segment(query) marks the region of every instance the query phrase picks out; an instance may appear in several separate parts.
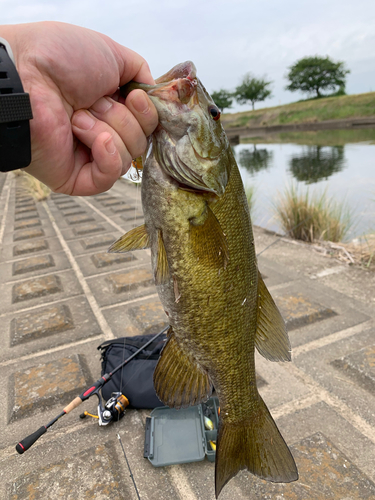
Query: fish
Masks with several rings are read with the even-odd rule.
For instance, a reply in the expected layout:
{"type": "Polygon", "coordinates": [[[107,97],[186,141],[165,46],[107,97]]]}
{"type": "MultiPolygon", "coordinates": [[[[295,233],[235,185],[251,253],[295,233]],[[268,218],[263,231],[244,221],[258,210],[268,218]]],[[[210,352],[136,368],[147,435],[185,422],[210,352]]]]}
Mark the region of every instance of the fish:
{"type": "Polygon", "coordinates": [[[216,499],[227,482],[243,469],[265,480],[288,483],[298,479],[297,467],[290,451],[257,389],[255,371],[255,349],[269,361],[291,361],[291,348],[284,321],[267,288],[258,269],[249,210],[240,173],[232,150],[220,121],[220,111],[197,76],[196,68],[190,60],[176,66],[157,80],[154,86],[132,82],[121,89],[124,96],[137,87],[146,92],[158,111],[159,123],[149,140],[149,146],[142,159],[143,166],[141,195],[144,213],[144,224],[127,232],[109,247],[109,252],[123,252],[150,248],[152,269],[158,294],[169,322],[167,340],[154,371],[154,386],[159,399],[168,406],[177,409],[205,402],[210,396],[214,387],[220,403],[220,412],[215,463],[215,493],[216,499]]]}

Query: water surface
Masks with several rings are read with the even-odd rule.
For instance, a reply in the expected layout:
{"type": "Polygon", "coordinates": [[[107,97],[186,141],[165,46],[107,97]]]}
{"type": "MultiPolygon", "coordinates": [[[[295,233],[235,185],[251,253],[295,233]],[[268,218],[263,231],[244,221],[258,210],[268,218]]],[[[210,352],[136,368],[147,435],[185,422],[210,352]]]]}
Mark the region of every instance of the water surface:
{"type": "Polygon", "coordinates": [[[375,129],[360,131],[323,131],[311,133],[296,133],[294,138],[292,133],[265,138],[247,139],[248,143],[234,146],[235,154],[245,186],[250,185],[255,186],[255,209],[253,215],[253,223],[269,229],[282,232],[273,214],[272,204],[288,185],[293,183],[303,193],[307,188],[313,193],[321,193],[326,189],[329,196],[340,202],[345,201],[352,213],[355,224],[347,236],[348,240],[375,230],[375,129]]]}

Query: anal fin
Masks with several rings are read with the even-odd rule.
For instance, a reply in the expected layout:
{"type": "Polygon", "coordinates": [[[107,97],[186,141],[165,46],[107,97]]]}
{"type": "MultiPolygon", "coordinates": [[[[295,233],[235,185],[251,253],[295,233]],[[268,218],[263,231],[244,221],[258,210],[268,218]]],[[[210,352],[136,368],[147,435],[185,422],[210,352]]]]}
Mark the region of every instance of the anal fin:
{"type": "Polygon", "coordinates": [[[212,385],[207,373],[202,369],[195,359],[186,352],[178,343],[171,327],[168,334],[168,339],[163,349],[154,373],[154,386],[158,397],[162,402],[170,407],[177,408],[181,408],[198,404],[207,400],[211,394],[212,390],[212,385]]]}
{"type": "Polygon", "coordinates": [[[145,226],[144,224],[132,229],[126,233],[112,244],[108,249],[108,253],[123,253],[134,250],[144,249],[150,247],[150,239],[145,226]]]}
{"type": "Polygon", "coordinates": [[[257,328],[255,338],[255,345],[259,353],[267,359],[271,361],[291,361],[291,347],[284,320],[283,319],[264,282],[258,270],[258,293],[257,316],[257,328]]]}

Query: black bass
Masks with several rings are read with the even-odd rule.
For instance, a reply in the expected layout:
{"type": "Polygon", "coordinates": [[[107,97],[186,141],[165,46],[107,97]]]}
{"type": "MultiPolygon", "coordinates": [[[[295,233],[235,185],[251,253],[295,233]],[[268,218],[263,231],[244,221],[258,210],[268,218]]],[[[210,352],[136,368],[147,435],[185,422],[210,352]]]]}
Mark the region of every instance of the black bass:
{"type": "Polygon", "coordinates": [[[178,65],[156,81],[155,86],[132,83],[126,89],[140,88],[146,91],[158,110],[159,124],[153,135],[144,163],[142,181],[142,196],[145,224],[128,232],[110,247],[109,252],[121,252],[151,247],[152,264],[157,290],[170,324],[167,342],[162,352],[154,374],[154,384],[159,398],[170,407],[179,408],[204,402],[208,399],[214,386],[220,402],[220,415],[216,454],[215,489],[217,497],[225,484],[243,468],[262,478],[275,482],[290,482],[299,479],[295,462],[271,415],[257,390],[254,357],[255,346],[266,359],[274,361],[291,361],[290,346],[284,322],[258,271],[250,216],[243,185],[235,159],[220,121],[220,112],[198,78],[193,63],[187,62],[178,65]]]}

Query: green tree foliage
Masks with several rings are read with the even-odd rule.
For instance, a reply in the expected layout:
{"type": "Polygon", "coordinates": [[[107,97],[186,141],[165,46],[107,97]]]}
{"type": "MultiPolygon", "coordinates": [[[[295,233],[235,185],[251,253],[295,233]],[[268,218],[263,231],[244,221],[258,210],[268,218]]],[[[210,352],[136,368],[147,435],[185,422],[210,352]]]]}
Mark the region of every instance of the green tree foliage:
{"type": "Polygon", "coordinates": [[[236,89],[234,94],[237,102],[240,104],[245,104],[248,102],[252,102],[252,107],[253,111],[255,102],[265,101],[264,100],[271,95],[271,91],[269,88],[272,82],[267,82],[265,79],[257,78],[251,75],[251,73],[247,73],[243,78],[241,83],[236,89]]]}
{"type": "Polygon", "coordinates": [[[299,60],[289,68],[289,72],[286,76],[290,83],[285,89],[292,91],[300,91],[310,93],[316,92],[316,97],[322,97],[321,90],[334,90],[338,87],[345,90],[345,79],[350,70],[346,69],[344,62],[334,62],[328,57],[323,57],[315,56],[313,57],[306,57],[299,60]]]}
{"type": "Polygon", "coordinates": [[[217,107],[223,112],[224,109],[233,107],[232,106],[233,100],[233,94],[227,90],[221,89],[218,91],[216,91],[211,94],[211,96],[217,107]]]}

